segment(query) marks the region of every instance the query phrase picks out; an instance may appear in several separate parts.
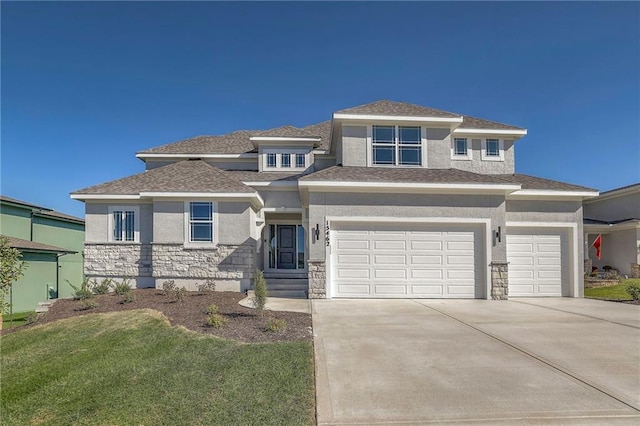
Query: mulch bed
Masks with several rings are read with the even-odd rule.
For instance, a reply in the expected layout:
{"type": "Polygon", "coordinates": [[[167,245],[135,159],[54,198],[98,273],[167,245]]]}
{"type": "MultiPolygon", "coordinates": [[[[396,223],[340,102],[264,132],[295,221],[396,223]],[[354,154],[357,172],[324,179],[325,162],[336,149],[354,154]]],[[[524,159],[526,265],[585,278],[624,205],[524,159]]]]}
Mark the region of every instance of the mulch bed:
{"type": "Polygon", "coordinates": [[[99,313],[149,308],[162,312],[174,326],[181,326],[197,332],[250,343],[285,341],[312,340],[311,315],[302,313],[264,311],[264,316],[260,317],[254,309],[242,307],[237,303],[245,297],[244,293],[228,292],[188,292],[181,302],[169,296],[164,295],[162,291],[157,289],[134,289],[135,301],[128,303],[121,303],[123,296],[112,294],[94,296],[91,300],[97,302],[97,307],[87,310],[77,310],[83,302],[66,299],[57,300],[45,314],[41,314],[35,324],[4,330],[2,334],[71,317],[99,313]],[[212,304],[218,305],[219,313],[230,321],[220,328],[207,327],[206,322],[206,308],[212,304]],[[286,328],[282,331],[274,332],[265,330],[266,321],[270,318],[277,318],[286,321],[286,328]]]}

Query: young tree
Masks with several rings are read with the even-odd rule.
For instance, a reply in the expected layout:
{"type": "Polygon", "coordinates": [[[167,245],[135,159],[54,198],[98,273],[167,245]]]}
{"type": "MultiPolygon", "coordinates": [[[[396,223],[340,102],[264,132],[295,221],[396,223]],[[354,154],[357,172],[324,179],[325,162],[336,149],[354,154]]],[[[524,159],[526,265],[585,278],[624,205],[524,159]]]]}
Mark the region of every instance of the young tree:
{"type": "Polygon", "coordinates": [[[267,285],[262,270],[256,270],[253,278],[254,296],[252,300],[254,307],[261,317],[263,316],[263,312],[267,301],[267,285]]]}
{"type": "Polygon", "coordinates": [[[27,264],[21,260],[22,256],[19,250],[11,247],[8,238],[0,235],[0,330],[2,330],[3,321],[2,320],[2,315],[8,305],[6,298],[12,284],[23,276],[27,264]]]}

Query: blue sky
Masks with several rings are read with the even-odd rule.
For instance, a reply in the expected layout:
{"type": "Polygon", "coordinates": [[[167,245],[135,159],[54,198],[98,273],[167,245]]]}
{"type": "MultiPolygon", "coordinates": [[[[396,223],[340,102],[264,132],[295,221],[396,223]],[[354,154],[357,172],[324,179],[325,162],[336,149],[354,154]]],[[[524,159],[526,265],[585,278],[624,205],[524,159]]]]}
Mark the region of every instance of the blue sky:
{"type": "Polygon", "coordinates": [[[302,126],[329,119],[333,111],[381,99],[404,101],[521,126],[528,129],[530,134],[516,143],[516,171],[606,190],[640,181],[640,3],[238,3],[78,2],[24,3],[2,2],[1,6],[1,193],[82,217],[84,205],[68,198],[71,191],[143,171],[145,165],[133,156],[136,151],[201,134],[218,134],[240,129],[264,129],[287,124],[302,126]]]}

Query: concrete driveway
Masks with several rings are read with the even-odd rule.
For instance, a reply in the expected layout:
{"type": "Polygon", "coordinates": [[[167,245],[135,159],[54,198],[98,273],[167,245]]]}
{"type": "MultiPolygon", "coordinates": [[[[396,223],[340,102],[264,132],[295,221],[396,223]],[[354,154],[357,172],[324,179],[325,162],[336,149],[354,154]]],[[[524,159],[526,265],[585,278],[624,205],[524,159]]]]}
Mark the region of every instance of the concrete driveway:
{"type": "Polygon", "coordinates": [[[313,300],[313,322],[315,351],[318,424],[422,424],[426,423],[503,424],[640,424],[640,306],[635,306],[582,299],[554,298],[550,299],[513,299],[509,301],[460,300],[313,300]]]}

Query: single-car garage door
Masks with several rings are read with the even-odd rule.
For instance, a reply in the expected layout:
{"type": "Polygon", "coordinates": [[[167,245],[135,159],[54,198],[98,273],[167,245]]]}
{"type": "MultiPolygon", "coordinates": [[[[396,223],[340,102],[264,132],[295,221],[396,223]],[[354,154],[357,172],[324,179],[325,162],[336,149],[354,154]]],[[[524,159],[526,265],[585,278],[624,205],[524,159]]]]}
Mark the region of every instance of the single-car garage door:
{"type": "Polygon", "coordinates": [[[508,263],[509,297],[536,296],[562,296],[562,284],[566,268],[562,261],[567,257],[562,255],[566,252],[566,237],[561,231],[509,228],[507,237],[507,257],[508,263]]]}
{"type": "Polygon", "coordinates": [[[481,230],[478,226],[370,223],[345,223],[332,226],[332,297],[367,298],[466,298],[483,297],[478,281],[482,274],[478,263],[483,257],[481,230]]]}

